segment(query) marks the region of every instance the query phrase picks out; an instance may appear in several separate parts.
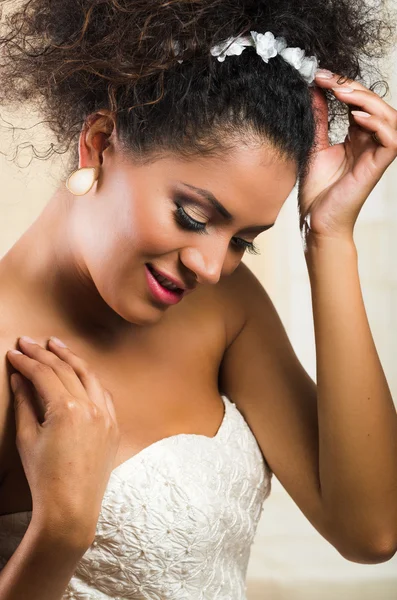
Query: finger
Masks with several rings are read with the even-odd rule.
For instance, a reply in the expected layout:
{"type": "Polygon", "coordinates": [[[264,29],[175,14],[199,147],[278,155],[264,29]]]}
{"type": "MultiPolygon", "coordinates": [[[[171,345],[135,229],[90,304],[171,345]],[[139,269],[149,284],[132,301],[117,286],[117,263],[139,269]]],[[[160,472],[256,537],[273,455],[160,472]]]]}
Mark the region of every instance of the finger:
{"type": "Polygon", "coordinates": [[[32,343],[22,338],[19,338],[18,343],[24,354],[34,360],[46,365],[51,368],[69,393],[77,398],[81,398],[85,397],[86,393],[85,389],[82,383],[73,368],[58,356],[50,350],[48,350],[38,343],[32,343]]]}
{"type": "Polygon", "coordinates": [[[16,427],[17,436],[21,437],[32,433],[38,424],[37,416],[33,404],[31,392],[27,382],[24,377],[17,373],[12,373],[10,380],[14,398],[14,408],[16,427]]]}
{"type": "Polygon", "coordinates": [[[381,145],[377,144],[375,140],[373,140],[375,149],[389,151],[390,157],[395,157],[397,153],[397,130],[393,129],[388,123],[381,119],[372,115],[366,116],[359,111],[352,111],[352,115],[361,128],[365,129],[370,134],[376,133],[376,135],[381,145]]]}
{"type": "Polygon", "coordinates": [[[317,85],[334,92],[337,98],[344,102],[357,105],[360,109],[370,113],[375,114],[389,122],[393,128],[397,128],[397,110],[388,104],[377,94],[370,90],[360,83],[354,80],[348,79],[343,84],[337,83],[342,77],[334,73],[332,78],[322,78],[317,75],[315,81],[317,85]],[[355,91],[349,93],[342,91],[347,88],[351,88],[355,91]]]}
{"type": "Polygon", "coordinates": [[[14,368],[18,371],[32,383],[36,391],[40,401],[45,405],[42,407],[44,411],[53,403],[59,401],[66,396],[70,396],[70,394],[52,368],[45,364],[31,358],[23,353],[15,355],[15,351],[7,351],[7,357],[14,368]]]}
{"type": "Polygon", "coordinates": [[[53,337],[49,339],[48,343],[51,353],[59,357],[59,358],[64,364],[68,364],[73,370],[83,387],[85,392],[90,400],[103,409],[106,405],[104,389],[98,377],[85,360],[78,356],[67,346],[64,347],[55,342],[58,338],[53,337]]]}
{"type": "Polygon", "coordinates": [[[113,420],[117,423],[117,417],[115,411],[113,400],[112,396],[108,390],[104,390],[104,395],[107,408],[113,420]]]}
{"type": "Polygon", "coordinates": [[[369,90],[365,86],[357,81],[340,75],[336,73],[333,73],[325,69],[327,75],[326,77],[322,76],[322,68],[315,74],[316,85],[321,85],[321,87],[328,88],[336,87],[338,85],[344,85],[350,86],[354,84],[358,89],[369,90]],[[329,78],[328,74],[332,75],[329,78]],[[340,80],[344,80],[343,82],[340,80]]]}
{"type": "Polygon", "coordinates": [[[356,147],[368,148],[368,143],[372,144],[372,140],[369,136],[367,131],[361,127],[359,121],[355,117],[353,113],[354,110],[359,110],[359,108],[353,105],[349,107],[348,116],[349,120],[348,137],[350,141],[353,141],[356,147]]]}
{"type": "Polygon", "coordinates": [[[375,94],[369,91],[362,91],[353,89],[353,92],[345,92],[342,86],[341,88],[332,90],[339,99],[347,104],[352,104],[360,110],[367,112],[388,122],[393,128],[397,129],[397,111],[390,106],[375,94]]]}

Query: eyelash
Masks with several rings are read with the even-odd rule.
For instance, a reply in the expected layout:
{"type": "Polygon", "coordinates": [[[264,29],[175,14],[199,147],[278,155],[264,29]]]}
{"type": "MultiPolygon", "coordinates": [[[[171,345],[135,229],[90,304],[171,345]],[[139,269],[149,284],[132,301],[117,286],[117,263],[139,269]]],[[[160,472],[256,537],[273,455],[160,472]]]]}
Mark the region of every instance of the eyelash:
{"type": "MultiPolygon", "coordinates": [[[[177,203],[176,204],[178,207],[174,213],[177,223],[186,229],[193,230],[199,233],[206,233],[205,224],[200,223],[189,216],[184,210],[182,206],[177,203]]],[[[239,249],[243,248],[245,250],[249,253],[257,255],[261,253],[254,243],[248,242],[240,238],[233,238],[233,240],[238,240],[235,244],[239,249]]]]}

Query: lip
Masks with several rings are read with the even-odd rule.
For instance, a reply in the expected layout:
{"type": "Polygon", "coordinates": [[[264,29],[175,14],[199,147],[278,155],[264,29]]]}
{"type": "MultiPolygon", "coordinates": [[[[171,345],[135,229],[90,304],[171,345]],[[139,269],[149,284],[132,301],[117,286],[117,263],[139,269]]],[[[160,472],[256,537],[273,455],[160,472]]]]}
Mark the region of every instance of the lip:
{"type": "Polygon", "coordinates": [[[185,291],[183,292],[194,289],[195,286],[189,286],[191,287],[186,286],[179,280],[174,277],[171,276],[167,273],[158,269],[153,265],[150,263],[148,263],[150,266],[152,268],[160,275],[166,278],[170,281],[176,286],[181,289],[185,291]]]}
{"type": "Polygon", "coordinates": [[[172,292],[172,291],[165,288],[159,283],[149,269],[148,265],[145,265],[146,276],[147,280],[148,287],[152,295],[156,301],[166,305],[173,305],[179,303],[183,299],[184,295],[189,292],[185,290],[181,293],[172,292]]]}

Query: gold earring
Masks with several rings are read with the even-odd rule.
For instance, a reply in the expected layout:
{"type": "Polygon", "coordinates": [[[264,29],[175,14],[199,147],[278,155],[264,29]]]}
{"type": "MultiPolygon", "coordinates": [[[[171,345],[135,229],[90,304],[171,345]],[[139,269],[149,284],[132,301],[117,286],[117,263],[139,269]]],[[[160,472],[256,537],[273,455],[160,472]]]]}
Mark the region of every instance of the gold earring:
{"type": "Polygon", "coordinates": [[[70,175],[65,183],[68,190],[73,194],[77,196],[81,196],[84,195],[90,191],[94,183],[99,177],[100,167],[99,166],[95,167],[83,167],[76,170],[70,175]]]}

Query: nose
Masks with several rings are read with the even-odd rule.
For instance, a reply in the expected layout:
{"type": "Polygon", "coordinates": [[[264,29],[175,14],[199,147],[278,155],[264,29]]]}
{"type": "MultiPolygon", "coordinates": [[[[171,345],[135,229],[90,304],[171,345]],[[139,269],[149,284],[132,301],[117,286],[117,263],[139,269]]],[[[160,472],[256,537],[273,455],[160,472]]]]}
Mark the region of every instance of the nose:
{"type": "Polygon", "coordinates": [[[204,249],[197,246],[191,246],[184,248],[180,251],[180,259],[186,268],[194,272],[198,283],[203,284],[216,284],[225,272],[227,251],[229,246],[225,244],[220,247],[208,246],[204,249]]]}

